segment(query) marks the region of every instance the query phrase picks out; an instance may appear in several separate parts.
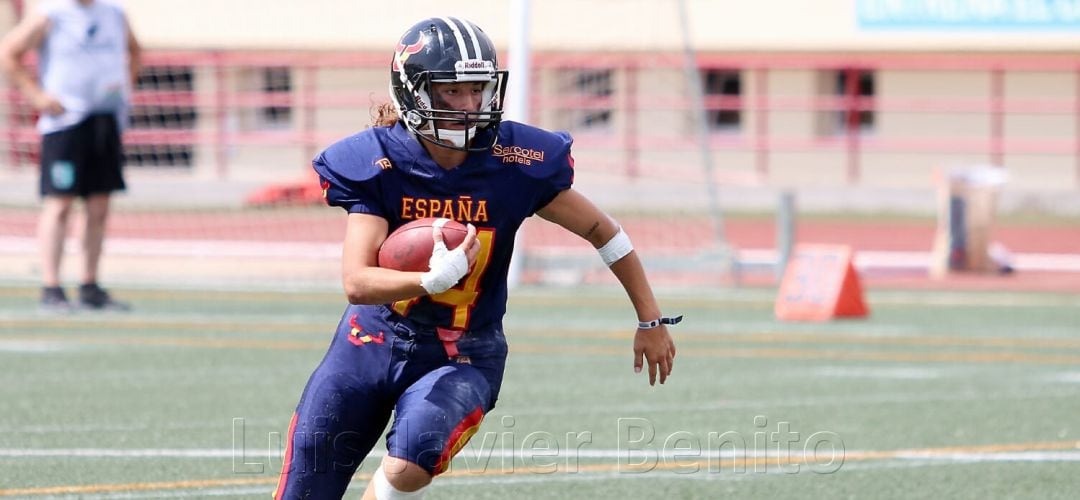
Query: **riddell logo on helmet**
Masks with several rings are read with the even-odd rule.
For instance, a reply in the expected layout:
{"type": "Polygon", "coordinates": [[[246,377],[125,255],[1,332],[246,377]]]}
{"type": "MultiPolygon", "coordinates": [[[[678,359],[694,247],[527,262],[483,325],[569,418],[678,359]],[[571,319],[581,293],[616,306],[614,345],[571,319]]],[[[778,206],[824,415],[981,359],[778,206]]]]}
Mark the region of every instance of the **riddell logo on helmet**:
{"type": "Polygon", "coordinates": [[[494,72],[494,66],[492,62],[487,60],[473,59],[465,60],[455,62],[455,70],[458,72],[494,72]]]}
{"type": "Polygon", "coordinates": [[[426,39],[422,34],[417,42],[409,45],[399,42],[396,47],[392,68],[395,71],[399,71],[409,57],[421,51],[426,43],[426,39]]]}

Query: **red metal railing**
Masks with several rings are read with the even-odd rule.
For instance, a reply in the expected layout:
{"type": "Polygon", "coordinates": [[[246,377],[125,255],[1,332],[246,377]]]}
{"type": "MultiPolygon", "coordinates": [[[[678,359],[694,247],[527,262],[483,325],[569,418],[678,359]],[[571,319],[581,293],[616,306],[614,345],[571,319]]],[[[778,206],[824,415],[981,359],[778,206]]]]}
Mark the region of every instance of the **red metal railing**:
{"type": "MultiPolygon", "coordinates": [[[[696,61],[702,69],[741,69],[751,91],[741,96],[709,95],[702,104],[710,111],[741,110],[754,124],[734,134],[713,134],[708,144],[717,151],[745,151],[753,154],[752,170],[761,182],[769,181],[773,152],[843,152],[847,183],[860,183],[867,153],[983,154],[990,163],[1002,164],[1008,154],[1038,154],[1072,158],[1075,186],[1080,188],[1080,55],[970,54],[747,54],[700,54],[696,61]],[[882,70],[970,72],[987,76],[989,92],[984,96],[901,97],[889,95],[859,96],[858,72],[882,70]],[[985,116],[986,137],[956,136],[923,137],[869,136],[860,132],[859,115],[863,110],[878,113],[938,113],[985,116]],[[769,79],[776,71],[793,69],[847,72],[843,95],[783,95],[769,88],[769,79]],[[844,112],[843,130],[834,135],[785,135],[772,130],[773,112],[844,112]],[[1054,72],[1076,81],[1074,95],[1050,97],[1011,97],[1006,86],[1008,74],[1027,71],[1054,72]],[[1072,117],[1076,129],[1072,135],[1053,137],[1008,135],[1006,118],[1019,114],[1072,117]]],[[[218,175],[229,175],[228,145],[291,145],[301,148],[306,156],[341,136],[343,131],[319,129],[316,113],[329,109],[356,109],[361,128],[373,95],[384,96],[385,88],[332,90],[320,87],[321,70],[355,69],[384,72],[388,57],[381,53],[178,51],[148,51],[145,67],[191,66],[212,76],[215,89],[140,91],[133,98],[135,105],[198,107],[200,116],[211,117],[210,134],[193,130],[131,129],[124,139],[130,144],[211,144],[214,154],[211,160],[218,175]],[[292,67],[299,83],[290,93],[230,88],[229,71],[235,68],[292,67]],[[229,130],[229,116],[239,110],[269,106],[292,107],[303,115],[290,130],[229,130]]],[[[643,151],[692,151],[696,144],[687,134],[641,126],[637,120],[656,110],[690,110],[694,105],[681,90],[660,90],[642,85],[643,73],[658,70],[680,71],[682,59],[678,54],[576,53],[572,54],[535,54],[530,116],[536,119],[539,110],[610,109],[627,117],[618,131],[580,134],[576,147],[622,152],[620,166],[625,176],[637,176],[649,167],[641,164],[643,151]],[[564,95],[544,90],[541,81],[555,71],[607,68],[622,75],[622,85],[610,96],[564,95]]],[[[8,169],[27,165],[38,140],[22,97],[10,89],[2,94],[10,112],[0,136],[9,142],[8,169]]]]}

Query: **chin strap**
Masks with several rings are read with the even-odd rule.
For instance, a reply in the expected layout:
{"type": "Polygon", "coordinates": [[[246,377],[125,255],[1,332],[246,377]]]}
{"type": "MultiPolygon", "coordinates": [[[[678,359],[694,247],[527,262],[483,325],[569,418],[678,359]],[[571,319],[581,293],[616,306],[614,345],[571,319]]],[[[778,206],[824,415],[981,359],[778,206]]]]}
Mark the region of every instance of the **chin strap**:
{"type": "Polygon", "coordinates": [[[436,129],[435,125],[429,121],[421,128],[412,129],[414,134],[425,136],[422,138],[439,145],[443,145],[440,141],[447,141],[455,148],[466,148],[468,144],[468,140],[475,138],[477,131],[477,127],[475,126],[462,130],[458,130],[436,129]]]}
{"type": "Polygon", "coordinates": [[[450,141],[453,146],[460,148],[464,148],[466,145],[466,140],[469,138],[475,137],[476,127],[472,127],[465,130],[444,130],[440,129],[438,132],[438,139],[450,141]]]}

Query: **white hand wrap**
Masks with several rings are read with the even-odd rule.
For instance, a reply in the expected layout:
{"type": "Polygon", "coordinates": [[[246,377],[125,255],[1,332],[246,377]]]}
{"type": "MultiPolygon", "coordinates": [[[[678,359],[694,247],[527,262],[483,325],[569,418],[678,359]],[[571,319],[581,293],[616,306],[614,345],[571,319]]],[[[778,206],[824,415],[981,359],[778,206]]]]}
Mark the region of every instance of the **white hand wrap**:
{"type": "MultiPolygon", "coordinates": [[[[429,260],[429,271],[422,274],[421,279],[421,285],[428,294],[434,294],[441,293],[451,288],[467,274],[469,266],[467,257],[464,250],[461,246],[450,251],[442,240],[434,242],[432,254],[429,260]]],[[[433,231],[441,231],[441,227],[445,224],[446,219],[440,219],[433,227],[433,231]]]]}
{"type": "Polygon", "coordinates": [[[597,249],[604,263],[609,267],[633,251],[633,245],[628,235],[620,227],[617,234],[601,247],[597,249]]]}

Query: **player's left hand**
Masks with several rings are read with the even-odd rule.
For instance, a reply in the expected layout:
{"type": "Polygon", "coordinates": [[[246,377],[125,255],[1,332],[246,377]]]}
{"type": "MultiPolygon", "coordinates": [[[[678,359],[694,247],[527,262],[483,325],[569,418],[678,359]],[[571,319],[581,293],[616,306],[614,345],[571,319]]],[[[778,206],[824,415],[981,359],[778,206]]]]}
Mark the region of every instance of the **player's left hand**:
{"type": "Polygon", "coordinates": [[[634,373],[640,373],[644,364],[648,365],[649,381],[650,385],[655,385],[658,371],[660,376],[659,380],[661,384],[665,383],[672,370],[676,352],[675,344],[664,324],[650,329],[637,329],[634,340],[634,373]]]}

